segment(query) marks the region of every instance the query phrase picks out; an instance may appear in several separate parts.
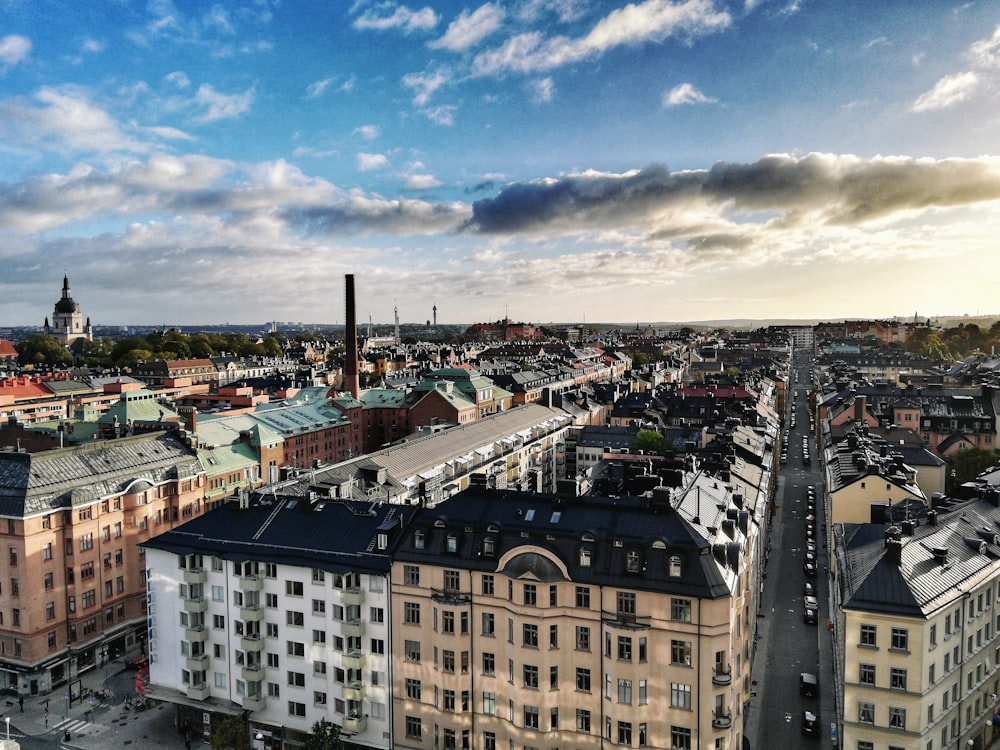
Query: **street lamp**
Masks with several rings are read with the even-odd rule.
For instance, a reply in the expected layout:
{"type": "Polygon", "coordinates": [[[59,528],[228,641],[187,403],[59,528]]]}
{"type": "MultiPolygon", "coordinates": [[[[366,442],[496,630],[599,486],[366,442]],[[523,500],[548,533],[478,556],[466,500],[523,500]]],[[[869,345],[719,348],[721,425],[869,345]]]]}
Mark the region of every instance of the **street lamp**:
{"type": "Polygon", "coordinates": [[[10,716],[5,717],[6,731],[6,738],[8,746],[10,742],[10,716]]]}

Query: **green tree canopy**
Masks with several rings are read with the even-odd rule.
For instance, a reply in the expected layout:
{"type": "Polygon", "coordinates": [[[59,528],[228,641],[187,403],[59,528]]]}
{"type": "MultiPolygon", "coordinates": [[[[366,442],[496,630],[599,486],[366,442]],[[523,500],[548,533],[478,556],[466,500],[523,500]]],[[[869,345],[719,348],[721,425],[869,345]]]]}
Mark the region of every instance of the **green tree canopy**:
{"type": "Polygon", "coordinates": [[[998,462],[998,452],[974,447],[960,451],[953,460],[952,467],[956,483],[961,484],[975,479],[978,475],[998,462]]]}
{"type": "Polygon", "coordinates": [[[664,436],[657,431],[651,430],[640,429],[637,435],[630,444],[629,452],[636,453],[641,450],[644,453],[668,457],[674,454],[674,449],[664,436]]]}
{"type": "Polygon", "coordinates": [[[246,720],[240,716],[230,716],[221,721],[211,736],[211,750],[250,750],[250,740],[246,720]]]}
{"type": "Polygon", "coordinates": [[[14,347],[18,350],[19,361],[22,366],[32,365],[37,366],[64,366],[72,364],[74,356],[55,338],[45,334],[35,334],[14,347]]]}
{"type": "Polygon", "coordinates": [[[340,729],[337,725],[324,721],[317,721],[313,726],[309,737],[302,746],[302,750],[342,750],[343,745],[340,735],[340,729]]]}

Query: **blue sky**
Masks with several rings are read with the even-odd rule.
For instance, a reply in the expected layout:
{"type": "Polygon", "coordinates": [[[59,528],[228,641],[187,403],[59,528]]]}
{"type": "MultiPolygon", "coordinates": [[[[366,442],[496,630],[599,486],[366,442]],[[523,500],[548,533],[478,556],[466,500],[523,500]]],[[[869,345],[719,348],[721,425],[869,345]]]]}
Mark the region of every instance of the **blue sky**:
{"type": "Polygon", "coordinates": [[[51,311],[67,271],[75,297],[95,325],[282,321],[343,322],[343,276],[356,277],[359,320],[421,322],[437,311],[442,324],[511,318],[535,323],[684,321],[729,318],[882,316],[1000,312],[1000,255],[995,251],[1000,212],[1000,6],[993,2],[806,0],[591,0],[526,0],[510,3],[254,0],[224,2],[0,0],[0,325],[37,324],[51,311]]]}

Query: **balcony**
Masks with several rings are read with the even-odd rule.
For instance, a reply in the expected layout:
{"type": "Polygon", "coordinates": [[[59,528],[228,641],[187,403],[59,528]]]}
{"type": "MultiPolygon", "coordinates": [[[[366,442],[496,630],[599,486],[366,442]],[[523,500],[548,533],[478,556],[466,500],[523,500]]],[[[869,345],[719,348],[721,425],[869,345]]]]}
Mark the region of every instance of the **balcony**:
{"type": "Polygon", "coordinates": [[[365,633],[365,621],[358,619],[356,620],[350,620],[343,623],[342,629],[345,637],[363,637],[365,633]]]}
{"type": "Polygon", "coordinates": [[[364,602],[365,598],[363,589],[357,587],[345,590],[341,594],[342,603],[344,607],[353,606],[361,606],[364,602]]]}
{"type": "Polygon", "coordinates": [[[190,656],[186,657],[186,669],[192,672],[207,670],[209,659],[207,654],[203,654],[196,656],[190,656]]]}
{"type": "Polygon", "coordinates": [[[241,666],[241,679],[247,682],[260,681],[263,679],[264,674],[263,669],[261,664],[254,664],[250,665],[245,665],[241,666]]]}
{"type": "Polygon", "coordinates": [[[194,700],[205,701],[210,695],[210,689],[207,683],[199,683],[201,684],[187,686],[186,691],[187,697],[194,700]]]}
{"type": "Polygon", "coordinates": [[[203,584],[207,582],[207,571],[203,568],[190,568],[184,570],[183,579],[186,584],[203,584]]]}
{"type": "Polygon", "coordinates": [[[255,696],[245,696],[242,700],[242,706],[244,710],[251,711],[260,711],[264,709],[266,704],[265,696],[260,695],[255,696]]]}
{"type": "Polygon", "coordinates": [[[184,632],[185,641],[186,640],[193,643],[198,642],[204,642],[208,640],[208,632],[204,627],[199,626],[195,627],[186,628],[184,632]]]}
{"type": "Polygon", "coordinates": [[[732,675],[731,670],[727,671],[723,671],[716,669],[713,674],[713,684],[718,685],[730,685],[732,681],[732,675]]]}
{"type": "Polygon", "coordinates": [[[367,717],[365,716],[355,714],[351,715],[345,716],[343,724],[344,731],[357,733],[365,731],[367,727],[367,717]]]}
{"type": "Polygon", "coordinates": [[[364,684],[358,681],[345,684],[343,691],[344,699],[348,701],[357,701],[359,702],[365,700],[366,694],[366,688],[364,684]]]}
{"type": "Polygon", "coordinates": [[[183,606],[186,612],[195,613],[203,613],[207,611],[208,601],[203,597],[188,597],[186,598],[182,598],[183,606]]]}
{"type": "Polygon", "coordinates": [[[246,652],[260,652],[263,647],[263,640],[259,634],[252,635],[245,635],[241,636],[240,641],[241,648],[246,652]]]}
{"type": "Polygon", "coordinates": [[[246,622],[260,622],[263,618],[263,608],[255,605],[251,605],[249,606],[244,606],[239,608],[240,619],[246,622]]]}
{"type": "Polygon", "coordinates": [[[732,726],[732,714],[714,714],[712,721],[712,726],[716,729],[726,729],[732,726]]]}
{"type": "Polygon", "coordinates": [[[259,592],[262,590],[263,580],[260,575],[248,575],[239,578],[239,589],[243,592],[259,592]]]}
{"type": "Polygon", "coordinates": [[[350,669],[359,670],[364,667],[366,654],[362,651],[351,651],[343,655],[342,662],[344,669],[350,669]]]}

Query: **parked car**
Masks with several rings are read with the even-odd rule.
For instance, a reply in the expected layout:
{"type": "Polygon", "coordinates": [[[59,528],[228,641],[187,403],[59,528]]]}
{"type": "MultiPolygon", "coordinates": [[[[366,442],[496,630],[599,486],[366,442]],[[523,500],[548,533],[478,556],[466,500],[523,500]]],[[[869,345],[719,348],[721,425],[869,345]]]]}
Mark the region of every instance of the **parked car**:
{"type": "Polygon", "coordinates": [[[819,693],[818,687],[818,677],[815,673],[802,672],[800,675],[800,695],[807,697],[817,697],[819,693]]]}
{"type": "Polygon", "coordinates": [[[804,598],[804,605],[807,610],[818,610],[818,600],[816,596],[805,595],[804,598]]]}
{"type": "Polygon", "coordinates": [[[807,561],[803,563],[803,569],[806,576],[810,578],[817,578],[817,569],[815,561],[807,561]]]}
{"type": "Polygon", "coordinates": [[[820,720],[818,715],[805,709],[802,713],[801,724],[801,731],[803,735],[811,737],[819,737],[821,730],[820,720]]]}
{"type": "Polygon", "coordinates": [[[817,611],[813,609],[803,609],[803,620],[805,624],[814,625],[818,624],[818,618],[817,611]]]}
{"type": "Polygon", "coordinates": [[[815,597],[817,594],[816,585],[807,581],[804,585],[804,596],[810,596],[815,597]]]}
{"type": "Polygon", "coordinates": [[[815,543],[814,539],[808,539],[806,545],[806,553],[809,554],[815,555],[817,551],[816,543],[815,543]]]}

